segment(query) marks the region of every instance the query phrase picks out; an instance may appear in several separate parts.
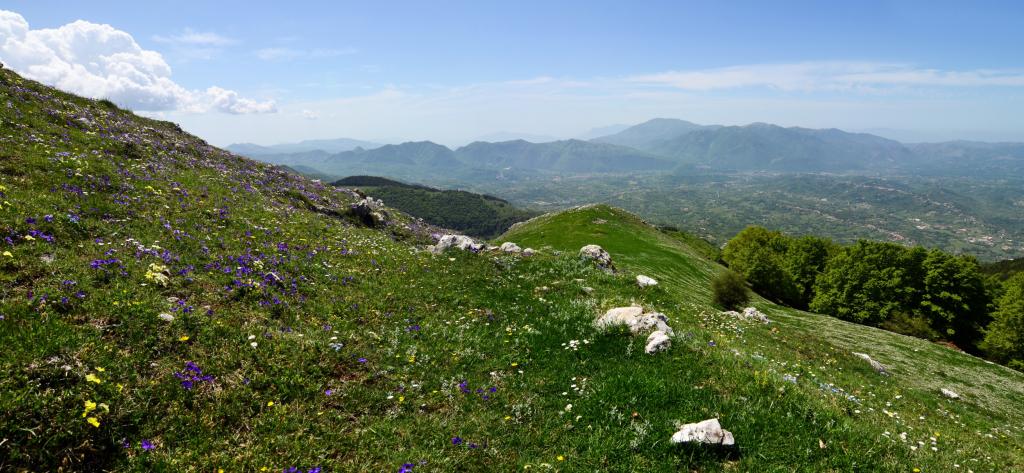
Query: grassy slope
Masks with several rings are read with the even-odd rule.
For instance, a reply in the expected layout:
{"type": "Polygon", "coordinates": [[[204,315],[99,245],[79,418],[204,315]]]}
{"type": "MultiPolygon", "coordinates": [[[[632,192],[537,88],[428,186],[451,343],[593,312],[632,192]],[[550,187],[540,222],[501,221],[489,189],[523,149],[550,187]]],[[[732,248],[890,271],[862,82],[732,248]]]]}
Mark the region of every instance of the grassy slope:
{"type": "MultiPolygon", "coordinates": [[[[976,470],[1024,470],[1024,410],[1024,375],[928,342],[846,322],[833,318],[779,307],[760,299],[755,303],[774,320],[773,328],[745,326],[741,332],[731,333],[731,323],[714,314],[708,303],[707,277],[718,269],[713,263],[695,260],[692,249],[654,230],[633,215],[607,206],[592,206],[542,217],[513,228],[499,239],[537,248],[547,246],[572,253],[586,243],[600,244],[611,253],[618,266],[630,273],[643,273],[658,279],[667,297],[682,301],[674,318],[677,329],[703,332],[718,342],[716,349],[736,350],[735,360],[688,360],[702,365],[712,361],[720,375],[708,381],[718,384],[723,399],[733,399],[766,376],[773,384],[783,372],[799,376],[797,385],[777,385],[790,392],[777,398],[800,397],[800,410],[814,413],[804,426],[846,455],[858,455],[885,450],[895,464],[935,471],[954,471],[955,465],[976,470]],[[892,377],[880,377],[849,353],[853,351],[868,353],[891,369],[892,377]],[[860,402],[843,402],[842,396],[820,386],[827,382],[858,398],[860,402]],[[937,391],[945,386],[964,396],[958,403],[945,400],[937,391]],[[817,426],[816,416],[829,416],[828,427],[817,426]],[[915,450],[908,448],[919,440],[926,443],[915,450]],[[934,432],[938,433],[935,452],[931,449],[934,432]],[[902,431],[908,433],[906,443],[898,437],[902,431]]],[[[752,402],[742,406],[735,412],[721,411],[726,429],[751,417],[761,419],[765,430],[752,429],[737,436],[761,443],[780,431],[800,437],[808,435],[799,431],[787,432],[793,412],[752,402]]],[[[678,351],[673,352],[679,363],[671,369],[687,372],[692,366],[678,351]]],[[[811,438],[794,441],[802,448],[815,449],[811,438]]],[[[751,455],[767,455],[755,444],[751,455]]],[[[870,463],[870,455],[859,458],[870,463]]]]}
{"type": "MultiPolygon", "coordinates": [[[[949,470],[957,462],[978,471],[1021,469],[1020,414],[1005,407],[1020,401],[1021,376],[957,355],[956,362],[992,383],[955,404],[909,382],[911,365],[895,366],[893,379],[879,378],[835,342],[799,326],[811,317],[771,310],[778,331],[722,318],[707,308],[706,277],[718,268],[697,258],[679,241],[645,227],[627,215],[598,208],[609,222],[596,228],[582,211],[532,222],[515,231],[521,242],[541,246],[537,231],[559,235],[550,243],[572,251],[593,239],[610,249],[623,268],[647,272],[663,281],[659,289],[639,290],[629,277],[607,275],[578,261],[574,253],[526,258],[455,253],[437,257],[415,249],[419,233],[402,217],[386,230],[366,229],[339,215],[354,201],[349,193],[221,152],[163,122],[143,119],[102,104],[66,95],[0,70],[0,347],[0,470],[91,471],[252,471],[321,466],[327,471],[393,471],[409,461],[416,471],[558,470],[562,471],[753,470],[949,470]],[[652,358],[642,352],[643,340],[595,332],[590,321],[605,308],[636,301],[668,313],[680,336],[670,352],[652,358]],[[735,433],[741,448],[734,457],[667,443],[677,421],[693,421],[716,415],[735,433]],[[937,453],[910,450],[901,442],[880,436],[884,428],[927,443],[931,430],[942,430],[937,453]],[[186,390],[176,376],[191,360],[212,378],[186,390]],[[812,375],[864,398],[860,404],[816,387],[812,375]],[[906,426],[878,412],[890,400],[906,426]],[[166,286],[150,273],[155,265],[167,266],[166,286]],[[782,381],[782,373],[803,374],[796,386],[782,381]],[[576,351],[565,347],[569,340],[588,340],[576,351]],[[164,311],[176,315],[169,324],[156,316],[164,311]],[[83,416],[88,401],[98,405],[83,416]]],[[[872,333],[823,318],[850,333],[872,333]]]]}

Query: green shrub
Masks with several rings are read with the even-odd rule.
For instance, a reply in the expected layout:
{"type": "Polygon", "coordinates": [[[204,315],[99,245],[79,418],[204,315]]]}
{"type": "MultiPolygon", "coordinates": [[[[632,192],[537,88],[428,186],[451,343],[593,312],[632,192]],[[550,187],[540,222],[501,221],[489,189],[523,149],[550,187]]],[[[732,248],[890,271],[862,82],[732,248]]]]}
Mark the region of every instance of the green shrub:
{"type": "Polygon", "coordinates": [[[745,305],[750,299],[750,291],[747,286],[746,280],[737,272],[730,270],[726,270],[715,277],[711,282],[711,287],[713,295],[713,302],[717,305],[725,309],[736,309],[745,305]]]}

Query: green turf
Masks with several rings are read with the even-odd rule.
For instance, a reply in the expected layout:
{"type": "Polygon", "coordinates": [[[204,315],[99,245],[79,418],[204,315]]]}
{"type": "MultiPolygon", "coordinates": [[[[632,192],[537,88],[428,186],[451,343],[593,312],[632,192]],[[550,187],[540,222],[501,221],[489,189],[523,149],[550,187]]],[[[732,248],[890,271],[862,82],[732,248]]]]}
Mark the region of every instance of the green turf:
{"type": "Polygon", "coordinates": [[[533,258],[453,252],[435,256],[423,250],[429,231],[398,214],[386,229],[370,229],[347,217],[354,195],[207,146],[168,123],[141,118],[105,104],[63,94],[0,70],[0,331],[0,471],[280,471],[291,466],[328,471],[395,471],[408,462],[415,471],[911,471],[1022,471],[1022,375],[916,340],[755,302],[776,321],[768,326],[733,320],[708,306],[708,277],[720,268],[681,242],[620,211],[600,206],[537,219],[513,229],[508,236],[524,246],[551,246],[533,258]],[[636,302],[668,314],[677,334],[669,353],[645,355],[643,339],[593,329],[592,320],[607,308],[636,302]],[[714,416],[737,436],[736,452],[670,445],[677,424],[714,416]],[[575,257],[582,243],[598,243],[610,250],[621,272],[610,276],[575,257]],[[891,366],[892,377],[881,377],[848,352],[855,347],[891,366]],[[661,286],[642,290],[632,281],[638,271],[659,279],[661,286]],[[953,402],[938,396],[939,385],[959,390],[965,399],[953,402]],[[188,390],[174,373],[197,378],[188,361],[203,371],[188,390]]]}

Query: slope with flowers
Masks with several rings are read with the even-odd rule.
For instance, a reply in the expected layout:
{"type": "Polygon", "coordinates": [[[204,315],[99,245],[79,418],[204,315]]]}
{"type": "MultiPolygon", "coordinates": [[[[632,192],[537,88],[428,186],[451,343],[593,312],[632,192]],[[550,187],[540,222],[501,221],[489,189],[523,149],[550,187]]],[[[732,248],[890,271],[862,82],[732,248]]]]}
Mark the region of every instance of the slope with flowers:
{"type": "Polygon", "coordinates": [[[422,250],[432,230],[393,210],[384,228],[368,228],[349,211],[359,196],[218,150],[168,123],[142,118],[105,103],[69,96],[0,69],[0,371],[0,470],[65,471],[498,471],[521,470],[593,471],[712,470],[889,470],[970,468],[976,471],[1022,469],[1021,414],[1011,403],[1020,403],[1023,380],[1011,372],[929,346],[862,327],[812,322],[817,318],[758,304],[777,322],[767,327],[724,317],[707,304],[706,280],[719,267],[632,217],[604,207],[541,218],[512,231],[518,243],[553,246],[534,257],[453,252],[438,256],[422,250]],[[677,333],[671,351],[654,356],[643,353],[643,340],[595,329],[591,321],[605,309],[634,302],[667,313],[677,333]],[[892,378],[881,378],[847,350],[870,339],[919,362],[934,362],[965,395],[958,403],[939,398],[930,386],[916,384],[913,366],[893,366],[892,378]],[[728,452],[668,443],[677,422],[692,422],[715,416],[735,435],[740,448],[728,452]],[[623,271],[607,275],[563,250],[577,249],[580,242],[606,244],[623,271]],[[637,270],[662,280],[659,287],[640,289],[631,280],[637,270]],[[597,226],[592,210],[607,222],[597,226]]]}

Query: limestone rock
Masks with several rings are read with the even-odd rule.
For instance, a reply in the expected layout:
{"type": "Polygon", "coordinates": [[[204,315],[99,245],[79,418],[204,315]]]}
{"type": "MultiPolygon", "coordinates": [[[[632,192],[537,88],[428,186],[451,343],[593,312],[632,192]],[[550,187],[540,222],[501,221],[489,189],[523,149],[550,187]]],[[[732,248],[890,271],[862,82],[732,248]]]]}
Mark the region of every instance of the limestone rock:
{"type": "Polygon", "coordinates": [[[522,255],[525,256],[532,256],[536,254],[536,250],[535,250],[531,248],[527,248],[523,250],[522,251],[522,255]]]}
{"type": "Polygon", "coordinates": [[[351,207],[351,213],[362,221],[366,225],[372,227],[380,227],[385,225],[388,219],[388,215],[384,208],[384,203],[371,197],[367,197],[354,204],[351,207]]]}
{"type": "Polygon", "coordinates": [[[678,431],[672,435],[671,442],[676,444],[683,443],[695,443],[724,446],[731,446],[735,445],[735,440],[731,432],[722,429],[718,419],[714,418],[695,423],[686,424],[678,431]]]}
{"type": "Polygon", "coordinates": [[[883,375],[888,374],[886,367],[866,354],[862,353],[853,352],[854,355],[859,357],[867,361],[875,371],[883,375]]]}
{"type": "Polygon", "coordinates": [[[610,254],[598,245],[591,244],[581,248],[579,254],[581,258],[592,261],[597,264],[598,267],[609,271],[614,270],[614,266],[610,254]]]}
{"type": "Polygon", "coordinates": [[[157,317],[161,320],[165,321],[166,322],[172,322],[176,319],[175,318],[172,314],[168,313],[164,312],[166,313],[159,313],[157,317]]]}
{"type": "Polygon", "coordinates": [[[506,253],[521,253],[522,251],[519,246],[512,242],[505,242],[500,245],[499,250],[506,253]]]}
{"type": "Polygon", "coordinates": [[[658,285],[658,282],[654,279],[650,277],[643,275],[637,275],[636,280],[638,284],[641,288],[658,285]]]}
{"type": "Polygon", "coordinates": [[[654,354],[659,352],[668,350],[671,346],[671,340],[669,336],[665,331],[657,330],[648,335],[645,352],[649,354],[654,354]]]}
{"type": "Polygon", "coordinates": [[[440,254],[451,248],[455,248],[466,251],[478,252],[484,249],[486,245],[476,242],[470,237],[463,235],[443,235],[437,243],[430,248],[431,252],[436,254],[440,254]]]}
{"type": "Polygon", "coordinates": [[[959,394],[951,390],[946,388],[942,388],[941,390],[941,394],[947,398],[952,399],[957,399],[961,398],[959,394]]]}
{"type": "Polygon", "coordinates": [[[675,333],[667,323],[668,317],[664,314],[656,312],[644,313],[642,307],[638,306],[612,308],[595,321],[595,326],[599,328],[606,328],[618,325],[626,326],[632,334],[637,335],[649,333],[653,331],[661,331],[670,336],[675,333]]]}

